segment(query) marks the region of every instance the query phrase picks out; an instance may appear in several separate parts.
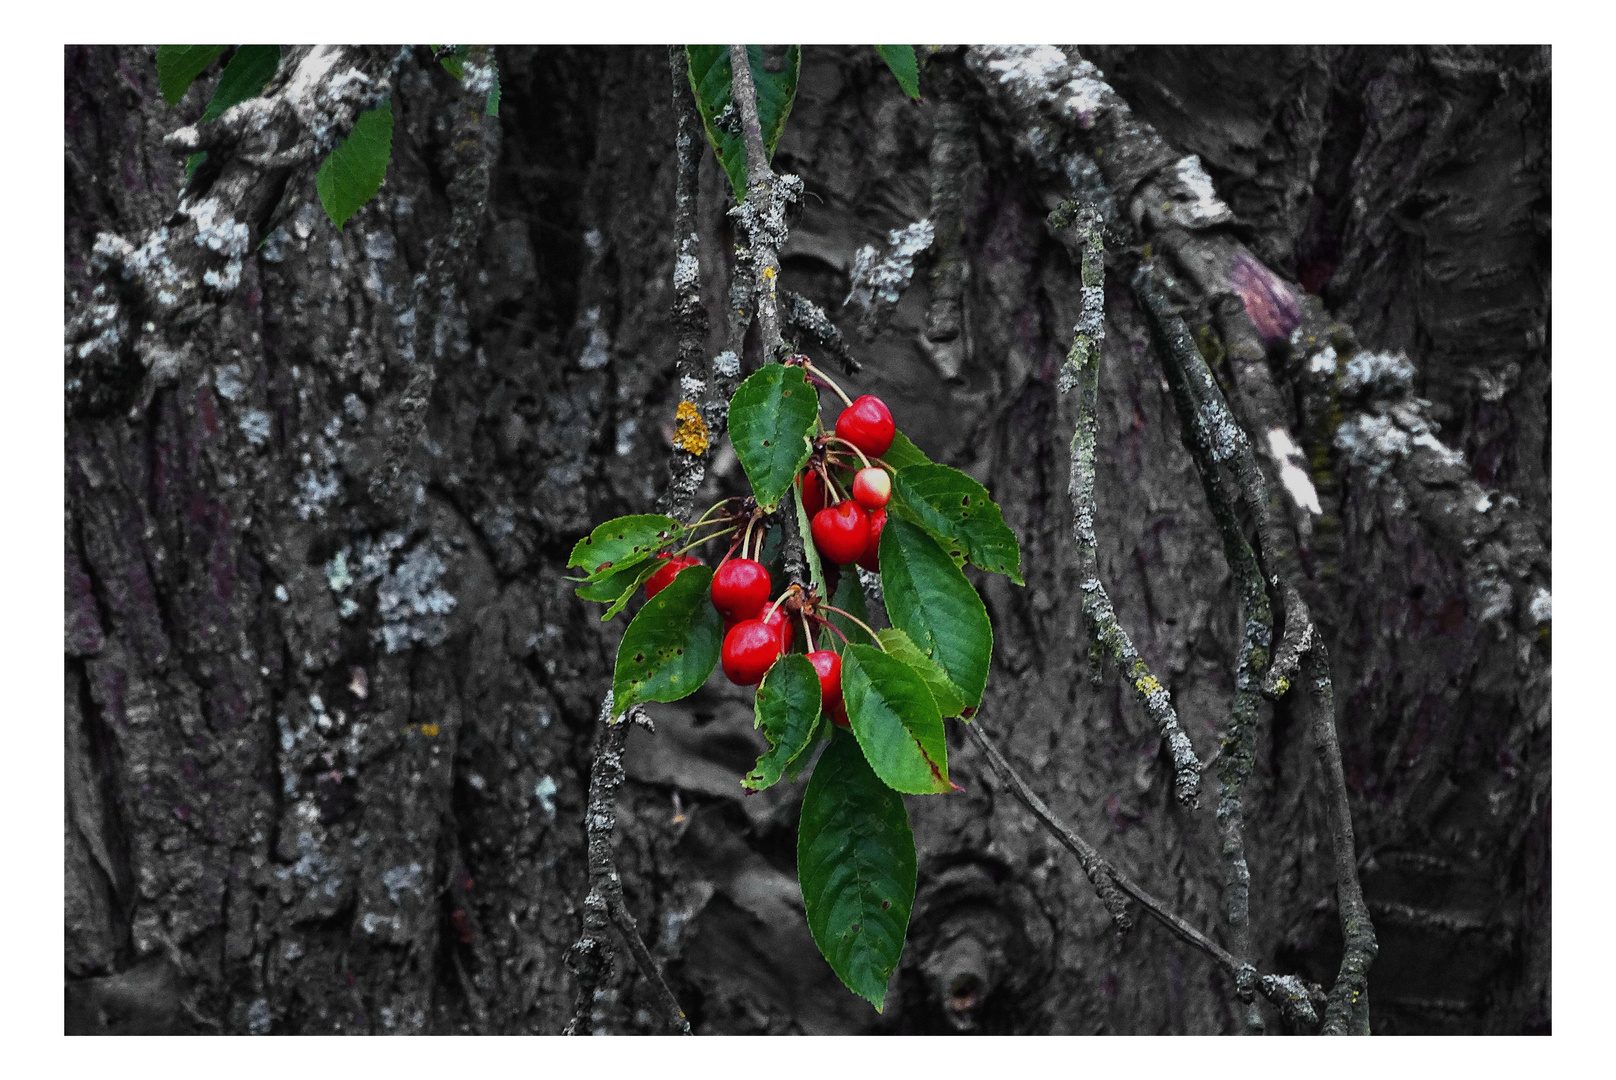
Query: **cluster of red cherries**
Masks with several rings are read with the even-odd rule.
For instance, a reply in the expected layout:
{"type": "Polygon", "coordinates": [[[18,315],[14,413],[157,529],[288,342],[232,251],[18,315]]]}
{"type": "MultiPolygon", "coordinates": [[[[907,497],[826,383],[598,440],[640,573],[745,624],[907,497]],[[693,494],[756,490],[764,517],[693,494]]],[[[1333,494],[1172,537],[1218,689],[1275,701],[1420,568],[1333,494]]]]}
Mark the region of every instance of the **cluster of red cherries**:
{"type": "MultiPolygon", "coordinates": [[[[897,432],[890,410],[876,395],[865,395],[851,402],[838,417],[834,436],[822,437],[797,483],[816,550],[832,567],[854,563],[874,572],[877,568],[880,536],[886,521],[892,483],[886,469],[869,461],[887,452],[897,432]],[[849,498],[832,476],[829,466],[852,460],[841,448],[850,448],[861,463],[848,486],[849,498]]],[[[779,657],[790,650],[795,635],[790,615],[799,613],[812,646],[810,620],[837,630],[817,612],[829,605],[802,597],[800,589],[793,585],[771,602],[772,584],[768,569],[748,554],[749,529],[739,538],[740,558],[732,550],[715,570],[710,587],[711,601],[726,623],[720,663],[727,678],[739,685],[757,685],[779,657]]],[[[849,726],[841,691],[841,659],[834,651],[816,649],[805,654],[819,677],[824,708],[838,726],[849,726]]],[[[648,599],[667,587],[681,571],[702,561],[696,557],[664,554],[665,563],[645,583],[648,599]]]]}

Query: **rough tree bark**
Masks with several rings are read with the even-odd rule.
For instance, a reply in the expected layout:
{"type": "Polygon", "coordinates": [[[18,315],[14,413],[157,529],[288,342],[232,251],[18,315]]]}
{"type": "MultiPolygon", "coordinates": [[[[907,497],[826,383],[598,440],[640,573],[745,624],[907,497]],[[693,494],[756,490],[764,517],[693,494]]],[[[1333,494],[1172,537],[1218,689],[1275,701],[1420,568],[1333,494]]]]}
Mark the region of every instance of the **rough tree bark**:
{"type": "MultiPolygon", "coordinates": [[[[184,153],[163,139],[201,114],[210,76],[168,110],[147,48],[69,48],[66,87],[66,998],[71,1032],[559,1032],[570,1018],[588,872],[583,820],[600,705],[622,621],[603,625],[562,579],[570,543],[605,516],[650,510],[666,482],[679,388],[674,307],[676,124],[663,48],[499,48],[500,118],[419,50],[290,50],[268,97],[286,103],[215,150],[218,172],[182,196],[184,153]],[[313,200],[312,161],[285,152],[340,130],[384,95],[394,103],[394,154],[381,195],[337,233],[313,200]]],[[[812,48],[774,169],[806,183],[780,262],[784,303],[797,294],[828,312],[863,369],[844,384],[883,395],[922,448],[985,482],[1022,540],[1027,587],[982,577],[997,645],[982,722],[1035,793],[1121,871],[1217,941],[1231,943],[1216,756],[1236,692],[1241,604],[1145,311],[1128,284],[1145,243],[1175,281],[1169,294],[1259,452],[1283,552],[1327,645],[1360,877],[1379,943],[1368,992],[1376,1032],[1549,1030],[1549,53],[1539,48],[1101,48],[1077,50],[1173,153],[1200,161],[1134,178],[1105,152],[1111,120],[1036,112],[1049,53],[923,52],[924,105],[904,100],[872,49],[812,48]],[[1082,303],[1078,269],[1044,216],[1074,194],[1113,222],[1095,442],[1097,573],[1206,771],[1196,806],[1175,799],[1173,760],[1150,713],[1108,665],[1092,680],[1067,475],[1073,420],[1056,383],[1082,303]],[[891,311],[843,306],[860,248],[927,217],[937,237],[891,311]],[[1197,206],[1204,186],[1233,212],[1210,222],[1150,208],[1197,206]]],[[[627,905],[697,1032],[1239,1032],[1248,1018],[1221,969],[1148,918],[1120,937],[1076,860],[1014,800],[977,744],[951,733],[956,796],[910,800],[922,872],[910,940],[884,1016],[846,992],[814,950],[792,864],[800,784],[745,797],[738,782],[761,748],[747,695],[719,680],[628,734],[614,848],[627,905]]],[[[1330,986],[1341,956],[1327,794],[1312,752],[1313,705],[1301,689],[1259,705],[1243,812],[1253,962],[1330,986]]],[[[735,345],[728,182],[704,153],[696,221],[709,357],[735,345]]],[[[589,1026],[611,1032],[665,1031],[653,989],[622,956],[594,996],[589,1026]]],[[[733,454],[717,453],[697,502],[740,489],[733,454]]],[[[817,356],[822,347],[790,307],[782,330],[817,356]]]]}

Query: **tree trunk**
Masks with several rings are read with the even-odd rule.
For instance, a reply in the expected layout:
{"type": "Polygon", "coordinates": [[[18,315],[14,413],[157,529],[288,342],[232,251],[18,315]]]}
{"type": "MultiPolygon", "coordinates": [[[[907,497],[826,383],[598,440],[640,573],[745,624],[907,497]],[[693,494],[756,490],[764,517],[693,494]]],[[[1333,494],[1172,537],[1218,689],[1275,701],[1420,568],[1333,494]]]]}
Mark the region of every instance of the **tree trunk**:
{"type": "MultiPolygon", "coordinates": [[[[162,302],[150,281],[211,255],[167,134],[201,115],[210,75],[171,111],[159,95],[151,48],[70,48],[66,57],[68,409],[66,428],[66,1000],[69,1032],[559,1032],[573,1013],[575,984],[563,960],[581,931],[590,748],[624,619],[604,624],[564,578],[571,543],[607,516],[650,511],[666,480],[674,415],[674,115],[664,48],[499,48],[499,119],[422,51],[345,53],[340,61],[390,81],[395,141],[382,192],[339,233],[316,202],[310,165],[242,166],[225,146],[211,196],[253,206],[238,284],[162,302]],[[154,257],[109,263],[104,233],[154,257]]],[[[1321,512],[1299,507],[1253,428],[1305,595],[1328,645],[1362,882],[1380,945],[1369,982],[1375,1032],[1512,1032],[1549,1030],[1549,61],[1547,49],[1085,48],[1112,87],[1179,153],[1196,153],[1236,220],[1217,226],[1355,331],[1386,409],[1330,397],[1270,348],[1282,426],[1302,449],[1321,512]],[[1462,452],[1464,483],[1420,471],[1410,441],[1462,452]],[[1413,408],[1439,428],[1374,426],[1413,408]]],[[[1080,303],[1077,271],[1042,219],[1073,184],[1041,168],[972,65],[944,49],[922,66],[923,105],[906,100],[873,50],[810,46],[774,172],[800,174],[808,191],[781,258],[781,283],[829,311],[865,367],[843,385],[882,396],[916,444],[985,482],[1021,540],[1026,587],[977,576],[994,623],[994,666],[979,720],[1038,794],[1117,865],[1215,940],[1229,936],[1215,766],[1196,808],[1179,805],[1158,730],[1110,663],[1092,681],[1067,486],[1072,417],[1055,385],[1080,303]],[[858,248],[934,213],[934,132],[960,131],[958,258],[942,235],[872,341],[845,299],[858,248]],[[932,300],[958,287],[963,329],[951,341],[932,300]]],[[[630,734],[614,849],[631,911],[697,1032],[1219,1033],[1242,1030],[1245,1012],[1221,970],[1148,919],[1120,937],[1074,860],[1005,791],[961,730],[950,731],[955,796],[908,799],[920,859],[919,895],[902,964],[882,1015],[843,989],[809,938],[793,868],[801,782],[748,796],[738,782],[763,748],[747,693],[718,679],[630,734]]],[[[1099,574],[1135,644],[1166,687],[1201,763],[1217,754],[1235,690],[1240,602],[1148,327],[1113,239],[1099,392],[1099,574]]],[[[1262,706],[1245,810],[1254,962],[1330,987],[1342,952],[1325,798],[1300,691],[1262,706]]],[[[728,181],[704,153],[698,217],[712,356],[724,347],[730,248],[728,181]]],[[[586,1026],[613,1033],[664,1031],[650,988],[622,949],[586,1026]]],[[[1177,295],[1225,387],[1242,388],[1209,297],[1177,295]]],[[[732,453],[718,453],[698,506],[745,486],[732,453]]]]}

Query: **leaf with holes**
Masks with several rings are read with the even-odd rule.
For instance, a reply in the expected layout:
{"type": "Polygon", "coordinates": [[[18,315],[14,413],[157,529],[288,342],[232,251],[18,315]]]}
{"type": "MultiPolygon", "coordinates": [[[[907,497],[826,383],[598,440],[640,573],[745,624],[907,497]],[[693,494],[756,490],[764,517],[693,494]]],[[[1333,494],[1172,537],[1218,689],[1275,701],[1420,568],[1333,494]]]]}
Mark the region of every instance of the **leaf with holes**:
{"type": "MultiPolygon", "coordinates": [[[[731,64],[728,45],[686,45],[690,81],[707,137],[730,180],[738,204],[746,200],[747,162],[738,109],[733,107],[731,64]]],[[[771,160],[794,101],[801,64],[801,49],[795,45],[788,47],[781,72],[766,71],[763,48],[752,44],[747,49],[757,101],[759,124],[767,155],[771,160]]]]}
{"type": "Polygon", "coordinates": [[[903,631],[895,628],[886,628],[878,631],[878,636],[887,653],[912,668],[927,685],[942,717],[959,717],[966,705],[964,696],[938,665],[922,652],[903,631]]]}
{"type": "Polygon", "coordinates": [[[912,667],[872,646],[850,645],[843,653],[842,680],[843,696],[851,728],[877,776],[892,789],[910,794],[932,794],[953,790],[947,776],[947,749],[942,718],[928,685],[912,667]]]}
{"type": "Polygon", "coordinates": [[[163,45],[158,47],[156,58],[160,89],[165,102],[171,106],[177,104],[198,76],[227,49],[227,45],[163,45]]]}
{"type": "Polygon", "coordinates": [[[680,572],[670,584],[645,604],[628,626],[618,650],[614,674],[615,708],[620,715],[634,704],[650,701],[670,702],[679,700],[700,688],[718,664],[724,631],[723,620],[710,602],[708,593],[713,571],[709,567],[697,565],[680,572]]]}
{"type": "Polygon", "coordinates": [[[648,560],[607,575],[594,582],[581,585],[575,592],[579,598],[594,602],[606,603],[610,606],[601,617],[601,621],[608,621],[625,608],[641,586],[660,567],[658,562],[648,560]]]}
{"type": "Polygon", "coordinates": [[[664,515],[648,514],[627,516],[612,519],[598,526],[587,536],[575,544],[566,566],[583,568],[586,576],[578,580],[585,582],[601,581],[647,559],[662,548],[682,530],[673,518],[664,515]]]}
{"type": "Polygon", "coordinates": [[[786,768],[809,747],[819,721],[821,709],[821,690],[817,674],[808,659],[801,654],[791,654],[783,658],[771,668],[757,690],[755,701],[756,726],[761,728],[770,745],[769,751],[760,757],[754,769],[741,782],[749,790],[763,790],[777,782],[786,768]]]}
{"type": "Polygon", "coordinates": [[[276,73],[281,57],[280,45],[241,45],[225,66],[200,122],[206,123],[216,119],[231,107],[259,95],[276,73]]]}
{"type": "Polygon", "coordinates": [[[891,624],[906,632],[917,647],[944,670],[972,708],[979,705],[986,683],[992,648],[992,630],[986,609],[974,588],[949,556],[923,528],[898,516],[889,516],[880,540],[879,557],[884,597],[891,624]]]}
{"type": "Polygon", "coordinates": [[[377,108],[360,113],[346,139],[327,156],[316,174],[316,190],[322,206],[340,232],[347,221],[373,198],[383,184],[389,163],[394,119],[389,101],[377,108]]]}
{"type": "Polygon", "coordinates": [[[910,45],[876,45],[875,49],[888,66],[905,94],[916,101],[921,101],[918,82],[918,67],[914,47],[910,45]]]}
{"type": "Polygon", "coordinates": [[[852,735],[838,731],[816,765],[804,795],[798,828],[797,865],[808,925],[820,951],[844,985],[882,1011],[888,982],[901,956],[916,889],[917,863],[914,842],[903,800],[875,776],[852,735]]]}
{"type": "Polygon", "coordinates": [[[899,470],[893,477],[893,494],[899,510],[926,528],[944,545],[957,564],[965,560],[985,570],[1003,574],[1019,585],[1025,585],[1020,572],[1020,548],[1014,532],[1005,524],[1000,509],[982,485],[969,476],[944,464],[913,465],[899,470]]]}
{"type": "Polygon", "coordinates": [[[769,363],[743,381],[732,396],[728,420],[730,438],[760,507],[771,512],[790,488],[795,475],[809,457],[810,447],[805,439],[812,430],[820,408],[816,391],[807,384],[802,368],[769,363]]]}

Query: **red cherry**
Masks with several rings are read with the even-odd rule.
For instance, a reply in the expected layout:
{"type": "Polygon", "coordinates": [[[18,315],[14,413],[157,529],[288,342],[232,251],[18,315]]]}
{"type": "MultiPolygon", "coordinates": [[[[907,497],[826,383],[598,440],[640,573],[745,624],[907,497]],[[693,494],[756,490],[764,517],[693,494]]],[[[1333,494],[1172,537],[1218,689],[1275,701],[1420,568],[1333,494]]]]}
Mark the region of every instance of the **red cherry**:
{"type": "Polygon", "coordinates": [[[763,619],[766,625],[774,629],[779,637],[780,641],[780,650],[782,654],[789,652],[794,639],[794,626],[786,614],[782,609],[777,608],[763,619]]]}
{"type": "Polygon", "coordinates": [[[757,685],[781,653],[781,636],[778,630],[755,618],[739,622],[727,633],[722,646],[721,663],[725,675],[734,683],[740,685],[757,685]]]}
{"type": "Polygon", "coordinates": [[[826,501],[824,481],[816,470],[811,470],[799,476],[799,487],[802,504],[810,519],[826,506],[826,501]]]}
{"type": "Polygon", "coordinates": [[[710,595],[715,609],[728,620],[743,620],[755,618],[768,602],[771,589],[770,574],[758,561],[747,559],[732,559],[723,563],[715,573],[710,586],[710,595]]]}
{"type": "Polygon", "coordinates": [[[868,538],[867,512],[853,500],[845,500],[833,506],[822,510],[812,519],[811,532],[816,547],[825,557],[838,564],[849,563],[859,558],[865,550],[868,538]]]}
{"type": "Polygon", "coordinates": [[[687,556],[674,556],[664,553],[657,558],[667,560],[646,581],[646,595],[649,600],[672,583],[677,574],[688,567],[701,564],[701,559],[687,556]]]}
{"type": "Polygon", "coordinates": [[[870,456],[880,456],[890,447],[895,437],[896,428],[890,411],[883,401],[876,396],[867,394],[858,398],[839,415],[835,428],[837,436],[848,441],[870,456]]]}
{"type": "Polygon", "coordinates": [[[822,693],[822,708],[841,726],[848,726],[841,688],[841,659],[834,651],[821,650],[806,654],[807,658],[813,666],[818,676],[822,693]]]}
{"type": "Polygon", "coordinates": [[[891,492],[891,480],[886,471],[879,467],[871,466],[859,470],[855,475],[852,486],[852,493],[855,500],[871,511],[885,507],[889,500],[891,492]]]}
{"type": "Polygon", "coordinates": [[[859,565],[872,572],[879,572],[878,558],[880,537],[887,519],[888,510],[884,507],[870,512],[868,516],[868,539],[866,548],[857,560],[859,565]]]}

